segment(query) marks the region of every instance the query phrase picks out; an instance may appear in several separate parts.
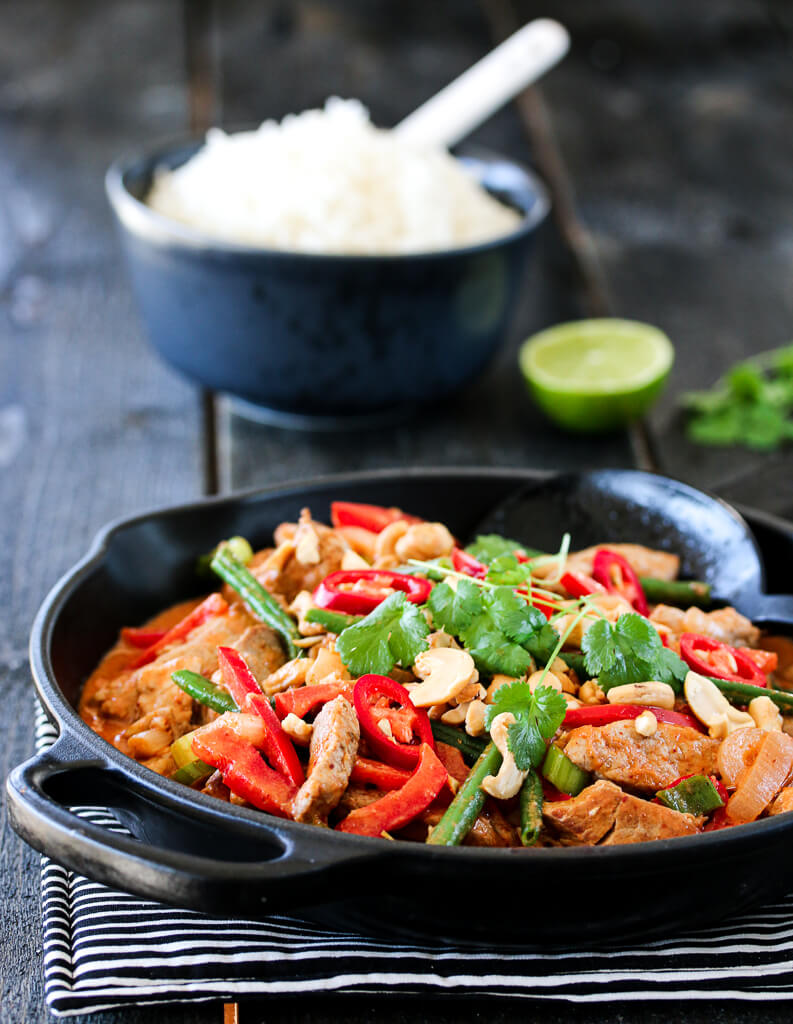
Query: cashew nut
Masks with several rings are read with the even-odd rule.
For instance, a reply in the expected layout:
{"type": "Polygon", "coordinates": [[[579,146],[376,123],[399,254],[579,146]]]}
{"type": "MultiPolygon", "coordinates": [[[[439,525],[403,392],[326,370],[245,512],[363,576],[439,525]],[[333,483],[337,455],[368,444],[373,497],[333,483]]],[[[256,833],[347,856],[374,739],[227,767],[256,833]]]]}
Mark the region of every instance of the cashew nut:
{"type": "Polygon", "coordinates": [[[414,673],[424,681],[411,690],[411,700],[415,706],[424,708],[447,703],[458,696],[469,684],[478,682],[478,673],[471,655],[467,651],[450,648],[434,648],[423,652],[417,656],[414,666],[414,673]]]}
{"type": "Polygon", "coordinates": [[[530,691],[533,694],[539,685],[543,685],[559,692],[563,691],[563,681],[554,672],[536,671],[528,679],[530,691]]]}
{"type": "Polygon", "coordinates": [[[304,721],[295,714],[290,712],[281,722],[282,729],[296,742],[303,745],[309,745],[313,731],[313,725],[304,721]]]}
{"type": "Polygon", "coordinates": [[[491,725],[490,732],[491,739],[502,755],[502,763],[496,776],[488,775],[481,784],[481,789],[496,799],[509,799],[517,794],[528,773],[518,769],[512,753],[508,747],[508,730],[510,725],[516,721],[512,713],[506,712],[496,716],[491,725]]]}
{"type": "Polygon", "coordinates": [[[639,715],[634,722],[634,726],[637,733],[644,737],[649,737],[655,734],[657,730],[658,722],[656,717],[651,710],[647,710],[639,715]]]}
{"type": "Polygon", "coordinates": [[[396,541],[395,546],[395,554],[404,561],[411,559],[427,560],[449,554],[454,547],[455,542],[452,535],[444,524],[437,522],[422,522],[408,527],[396,541]]]}
{"type": "Polygon", "coordinates": [[[454,637],[450,635],[443,630],[437,630],[428,634],[427,641],[431,648],[460,648],[460,646],[454,637]]]}
{"type": "Polygon", "coordinates": [[[475,736],[480,736],[484,735],[486,731],[485,724],[485,718],[487,710],[487,706],[482,700],[473,700],[468,706],[465,719],[465,730],[468,735],[475,736]]]}
{"type": "Polygon", "coordinates": [[[596,705],[604,703],[606,699],[605,693],[601,689],[596,680],[589,680],[582,684],[578,692],[578,697],[581,702],[586,705],[596,705]]]}
{"type": "Polygon", "coordinates": [[[783,719],[779,710],[772,700],[766,696],[759,696],[749,701],[748,710],[757,728],[767,732],[778,731],[783,731],[783,719]]]}
{"type": "Polygon", "coordinates": [[[755,720],[752,715],[738,710],[731,705],[716,685],[707,678],[690,670],[685,678],[684,689],[686,699],[692,711],[701,722],[708,727],[709,735],[714,738],[723,739],[738,728],[755,727],[755,720]]]}
{"type": "Polygon", "coordinates": [[[375,563],[388,558],[395,557],[395,549],[397,541],[408,531],[408,524],[403,520],[397,520],[389,525],[377,535],[377,539],[374,548],[375,563]]]}
{"type": "Polygon", "coordinates": [[[502,674],[497,674],[492,677],[491,682],[487,688],[485,700],[489,704],[494,702],[496,692],[503,686],[508,685],[516,681],[516,677],[512,677],[502,674]]]}
{"type": "Polygon", "coordinates": [[[608,702],[612,704],[630,704],[644,706],[653,706],[670,710],[674,709],[675,699],[674,690],[668,684],[656,681],[649,681],[612,687],[608,690],[607,697],[608,702]]]}

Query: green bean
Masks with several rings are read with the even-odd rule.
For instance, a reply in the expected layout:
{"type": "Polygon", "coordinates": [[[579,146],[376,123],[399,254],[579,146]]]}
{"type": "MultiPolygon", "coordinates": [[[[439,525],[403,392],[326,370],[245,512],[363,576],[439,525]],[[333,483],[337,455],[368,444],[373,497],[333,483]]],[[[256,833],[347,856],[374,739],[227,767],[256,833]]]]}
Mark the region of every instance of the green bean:
{"type": "Polygon", "coordinates": [[[480,786],[487,776],[497,774],[503,758],[495,744],[489,743],[473,767],[441,819],[427,840],[427,844],[452,846],[461,844],[473,826],[483,807],[486,795],[480,786]]]}
{"type": "Polygon", "coordinates": [[[307,622],[318,624],[324,626],[329,632],[340,634],[344,629],[361,621],[363,616],[338,613],[318,608],[310,608],[306,613],[305,618],[307,622]]]}
{"type": "Polygon", "coordinates": [[[241,597],[250,610],[264,623],[279,633],[284,642],[290,659],[298,657],[302,653],[295,644],[298,634],[295,622],[274,598],[233,555],[225,546],[221,546],[212,560],[211,569],[234,589],[241,597]]]}
{"type": "Polygon", "coordinates": [[[641,577],[640,581],[646,597],[650,603],[662,603],[687,607],[692,605],[701,606],[710,606],[711,589],[709,584],[701,581],[684,581],[680,580],[668,581],[651,577],[641,577]]]}
{"type": "Polygon", "coordinates": [[[434,738],[438,741],[442,742],[459,750],[467,764],[473,764],[481,754],[487,745],[487,741],[469,735],[461,729],[431,718],[430,722],[434,738]]]}
{"type": "Polygon", "coordinates": [[[171,674],[172,681],[181,689],[199,702],[220,713],[239,710],[236,703],[228,692],[216,686],[202,675],[188,670],[179,670],[171,674]]]}
{"type": "Polygon", "coordinates": [[[780,691],[769,688],[739,683],[714,677],[708,677],[728,698],[743,705],[747,705],[753,698],[763,696],[769,697],[779,708],[793,714],[793,692],[780,691]]]}
{"type": "Polygon", "coordinates": [[[543,788],[541,780],[537,772],[530,769],[519,793],[520,825],[520,836],[522,845],[530,846],[535,844],[539,836],[542,826],[543,788]]]}

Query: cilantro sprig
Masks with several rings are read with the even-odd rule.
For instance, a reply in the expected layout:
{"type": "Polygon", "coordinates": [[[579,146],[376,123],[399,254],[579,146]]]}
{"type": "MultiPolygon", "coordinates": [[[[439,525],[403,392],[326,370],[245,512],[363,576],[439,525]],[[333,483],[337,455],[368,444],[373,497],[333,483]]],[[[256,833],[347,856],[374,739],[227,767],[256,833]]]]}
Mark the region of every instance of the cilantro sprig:
{"type": "Polygon", "coordinates": [[[407,668],[414,663],[417,655],[429,647],[426,638],[430,631],[426,620],[419,609],[408,601],[404,592],[397,591],[390,595],[361,621],[344,629],[337,638],[336,648],[344,663],[355,677],[370,673],[385,675],[397,664],[407,668]]]}
{"type": "Polygon", "coordinates": [[[486,716],[485,725],[489,729],[497,715],[510,712],[516,719],[508,728],[508,745],[518,767],[522,772],[540,765],[546,753],[546,741],[553,736],[564,720],[567,704],[562,694],[548,686],[538,685],[532,694],[528,682],[517,681],[498,688],[486,716]]]}
{"type": "Polygon", "coordinates": [[[793,345],[772,351],[737,364],[710,390],[684,393],[680,401],[690,414],[687,430],[690,439],[700,444],[717,446],[742,445],[755,450],[774,450],[793,438],[793,345]]]}
{"type": "Polygon", "coordinates": [[[597,678],[604,693],[615,686],[652,680],[668,683],[676,693],[680,692],[688,670],[684,662],[671,650],[664,647],[658,633],[647,619],[635,613],[627,613],[620,616],[614,625],[603,617],[591,625],[584,635],[582,642],[586,671],[597,678]]]}
{"type": "Polygon", "coordinates": [[[460,579],[454,589],[446,583],[434,587],[428,602],[433,624],[461,640],[480,670],[490,673],[501,673],[516,677],[524,674],[532,665],[532,659],[545,660],[558,641],[558,634],[538,609],[528,605],[508,586],[484,589],[470,580],[460,579]]]}
{"type": "Polygon", "coordinates": [[[503,555],[513,555],[517,550],[528,557],[541,554],[541,552],[527,548],[519,542],[496,534],[477,535],[474,541],[465,548],[466,552],[479,561],[489,565],[497,558],[503,555]]]}

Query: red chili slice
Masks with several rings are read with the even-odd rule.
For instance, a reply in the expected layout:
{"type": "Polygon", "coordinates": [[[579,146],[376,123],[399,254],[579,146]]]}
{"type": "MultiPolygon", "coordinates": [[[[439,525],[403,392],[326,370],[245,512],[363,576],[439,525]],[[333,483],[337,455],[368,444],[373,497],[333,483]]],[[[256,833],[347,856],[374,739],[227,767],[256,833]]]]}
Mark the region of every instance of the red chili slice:
{"type": "Polygon", "coordinates": [[[456,547],[453,548],[451,557],[453,568],[457,571],[475,578],[479,578],[483,579],[487,575],[488,567],[463,550],[456,547]]]}
{"type": "Polygon", "coordinates": [[[609,593],[616,593],[625,598],[639,614],[646,616],[649,610],[646,598],[638,576],[625,558],[617,553],[605,548],[601,548],[594,554],[592,578],[606,588],[609,593]]]}
{"type": "Polygon", "coordinates": [[[365,807],[352,811],[336,828],[342,832],[375,837],[381,836],[383,832],[401,828],[427,809],[443,788],[448,778],[447,771],[431,747],[423,742],[417,749],[417,766],[405,784],[365,807]]]}
{"type": "Polygon", "coordinates": [[[767,677],[755,660],[740,650],[701,634],[685,633],[680,638],[680,654],[684,661],[695,671],[703,675],[740,683],[745,683],[761,687],[767,687],[767,677]]]}
{"type": "Polygon", "coordinates": [[[386,676],[368,674],[358,678],[353,691],[353,700],[361,728],[373,752],[385,762],[400,768],[413,768],[418,761],[422,743],[434,750],[434,741],[428,714],[422,709],[415,708],[405,687],[386,676]],[[414,743],[405,743],[388,737],[378,726],[378,719],[374,713],[374,707],[383,696],[397,706],[414,712],[413,731],[418,741],[414,743]]]}
{"type": "Polygon", "coordinates": [[[331,520],[334,527],[352,526],[359,527],[375,533],[379,533],[392,523],[400,520],[410,523],[417,523],[422,522],[421,518],[403,513],[399,508],[393,507],[388,508],[370,504],[347,502],[331,502],[331,520]]]}
{"type": "Polygon", "coordinates": [[[635,719],[645,711],[651,711],[659,722],[676,726],[694,728],[702,732],[701,723],[695,718],[684,713],[654,707],[614,704],[574,708],[567,710],[563,724],[565,728],[569,729],[587,725],[598,726],[609,724],[614,721],[635,719]]]}
{"type": "Polygon", "coordinates": [[[329,574],[314,591],[313,598],[316,605],[321,608],[345,613],[366,615],[396,591],[404,592],[409,602],[422,605],[429,596],[433,584],[423,577],[383,570],[366,570],[342,570],[329,574]]]}
{"type": "Polygon", "coordinates": [[[561,586],[573,597],[581,597],[596,593],[607,593],[606,587],[593,578],[583,573],[573,572],[566,572],[560,579],[561,586]]]}

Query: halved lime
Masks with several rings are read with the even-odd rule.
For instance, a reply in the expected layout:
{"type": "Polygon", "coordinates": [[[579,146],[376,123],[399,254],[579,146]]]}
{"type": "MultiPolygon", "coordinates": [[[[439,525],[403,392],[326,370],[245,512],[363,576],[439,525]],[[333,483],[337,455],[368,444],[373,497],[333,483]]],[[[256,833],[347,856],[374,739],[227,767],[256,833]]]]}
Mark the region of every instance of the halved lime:
{"type": "Polygon", "coordinates": [[[519,363],[529,389],[536,402],[553,421],[570,430],[592,432],[614,429],[642,416],[661,392],[674,362],[674,349],[668,337],[658,328],[636,321],[620,319],[591,319],[560,324],[536,334],[524,342],[520,349],[519,363]]]}

